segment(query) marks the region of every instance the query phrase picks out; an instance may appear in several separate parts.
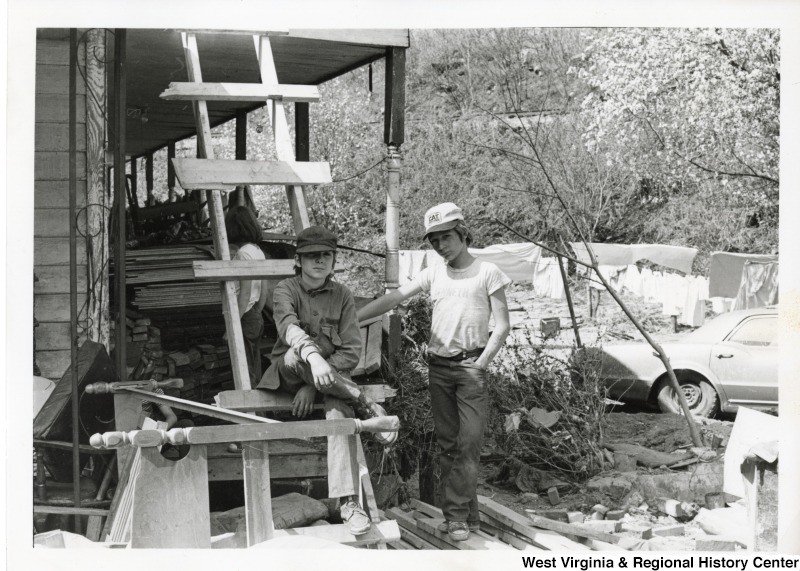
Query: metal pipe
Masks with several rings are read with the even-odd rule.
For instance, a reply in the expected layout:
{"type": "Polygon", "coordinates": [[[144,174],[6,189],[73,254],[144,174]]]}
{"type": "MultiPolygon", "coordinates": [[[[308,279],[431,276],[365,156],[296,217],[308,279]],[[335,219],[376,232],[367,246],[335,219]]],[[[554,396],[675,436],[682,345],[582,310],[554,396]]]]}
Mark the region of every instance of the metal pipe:
{"type": "MultiPolygon", "coordinates": [[[[72,426],[72,464],[74,507],[80,508],[80,492],[79,405],[77,306],[77,236],[75,224],[77,184],[77,97],[76,93],[77,75],[77,29],[70,28],[69,100],[69,228],[70,250],[70,344],[72,397],[71,398],[72,426]]],[[[74,515],[74,531],[80,534],[80,516],[74,515]]]]}

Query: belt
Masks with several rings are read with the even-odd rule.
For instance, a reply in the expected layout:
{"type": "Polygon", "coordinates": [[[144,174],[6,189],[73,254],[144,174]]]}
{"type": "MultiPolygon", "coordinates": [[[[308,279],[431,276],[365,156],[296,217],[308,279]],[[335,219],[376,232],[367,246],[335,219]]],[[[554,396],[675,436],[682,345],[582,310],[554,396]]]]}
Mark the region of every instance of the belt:
{"type": "Polygon", "coordinates": [[[452,361],[462,361],[469,358],[478,357],[484,352],[484,348],[479,348],[473,350],[467,351],[463,351],[452,356],[444,357],[438,356],[444,359],[452,361]]]}

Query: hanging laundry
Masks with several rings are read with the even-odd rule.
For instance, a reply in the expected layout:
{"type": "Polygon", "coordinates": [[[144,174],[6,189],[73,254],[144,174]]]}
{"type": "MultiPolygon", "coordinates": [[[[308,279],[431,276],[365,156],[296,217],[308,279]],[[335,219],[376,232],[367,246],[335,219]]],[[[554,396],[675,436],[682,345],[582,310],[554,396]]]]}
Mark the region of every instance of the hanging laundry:
{"type": "Polygon", "coordinates": [[[627,267],[623,284],[623,288],[636,296],[643,297],[642,284],[642,279],[640,269],[634,264],[627,265],[627,267]]]}
{"type": "MultiPolygon", "coordinates": [[[[550,257],[546,258],[540,258],[534,266],[532,277],[534,292],[535,296],[557,299],[562,299],[565,295],[563,280],[558,266],[556,257],[550,257]]],[[[562,260],[563,266],[566,272],[566,260],[562,260]]]]}
{"type": "Polygon", "coordinates": [[[745,254],[721,252],[713,252],[710,257],[709,268],[709,296],[714,297],[724,297],[733,298],[737,297],[741,284],[744,265],[746,261],[759,262],[778,262],[778,255],[770,255],[745,254]]]}
{"type": "Polygon", "coordinates": [[[482,249],[469,248],[469,253],[477,258],[493,263],[514,282],[531,282],[534,264],[540,259],[542,251],[541,247],[528,243],[514,243],[510,244],[493,245],[482,249]]]}
{"type": "MultiPolygon", "coordinates": [[[[640,260],[648,260],[656,264],[687,274],[691,273],[692,264],[697,252],[694,248],[667,245],[649,244],[634,244],[628,245],[620,244],[590,243],[591,247],[599,264],[608,265],[628,265],[633,264],[640,260]]],[[[591,260],[586,249],[582,242],[572,242],[570,244],[578,259],[587,263],[591,260]]]]}
{"type": "Polygon", "coordinates": [[[662,312],[664,315],[677,316],[683,314],[687,296],[688,285],[686,279],[682,276],[677,274],[669,273],[662,276],[662,312]]]}
{"type": "Polygon", "coordinates": [[[725,313],[732,310],[733,305],[735,301],[735,298],[722,297],[718,296],[710,297],[712,304],[712,311],[716,314],[720,314],[725,313]]]}
{"type": "MultiPolygon", "coordinates": [[[[602,275],[615,291],[620,291],[621,289],[627,267],[622,265],[609,265],[599,264],[598,269],[602,275]]],[[[596,275],[592,274],[593,280],[589,282],[590,286],[599,290],[604,290],[605,288],[603,284],[596,275]]]]}
{"type": "Polygon", "coordinates": [[[778,303],[778,262],[756,262],[748,260],[744,263],[741,280],[741,284],[732,309],[749,309],[778,303]]]}
{"type": "Polygon", "coordinates": [[[688,284],[683,311],[678,320],[680,323],[694,327],[697,327],[703,324],[705,319],[705,301],[701,300],[700,297],[704,284],[703,285],[704,278],[700,276],[687,276],[687,284],[688,284]]]}

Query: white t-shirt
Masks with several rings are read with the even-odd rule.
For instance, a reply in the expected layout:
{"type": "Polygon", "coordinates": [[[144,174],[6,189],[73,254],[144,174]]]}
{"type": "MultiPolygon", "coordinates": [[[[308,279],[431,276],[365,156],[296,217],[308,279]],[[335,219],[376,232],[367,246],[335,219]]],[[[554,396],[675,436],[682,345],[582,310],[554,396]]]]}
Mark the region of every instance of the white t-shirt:
{"type": "MultiPolygon", "coordinates": [[[[261,248],[251,243],[247,243],[240,246],[233,259],[236,260],[265,260],[265,256],[261,248]]],[[[250,296],[245,313],[250,310],[258,301],[261,293],[261,280],[252,280],[250,296]]],[[[236,295],[238,296],[240,289],[240,281],[234,281],[236,295]]]]}
{"type": "Polygon", "coordinates": [[[430,292],[433,306],[429,352],[444,357],[453,356],[463,351],[469,351],[485,347],[489,338],[488,326],[491,313],[490,295],[511,283],[510,279],[492,263],[477,259],[468,267],[461,270],[455,270],[445,263],[436,264],[423,270],[414,280],[425,291],[430,292]]]}

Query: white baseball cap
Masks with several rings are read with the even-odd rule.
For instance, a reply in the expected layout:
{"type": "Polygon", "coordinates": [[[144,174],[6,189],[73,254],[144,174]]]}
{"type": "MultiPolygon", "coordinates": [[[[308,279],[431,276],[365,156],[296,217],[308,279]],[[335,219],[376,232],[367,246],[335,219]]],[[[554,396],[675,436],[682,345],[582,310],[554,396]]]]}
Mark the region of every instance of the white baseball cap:
{"type": "Polygon", "coordinates": [[[424,216],[425,234],[424,238],[427,238],[430,233],[444,231],[454,228],[459,221],[463,221],[464,217],[461,209],[453,203],[447,202],[435,206],[427,210],[424,216]]]}

